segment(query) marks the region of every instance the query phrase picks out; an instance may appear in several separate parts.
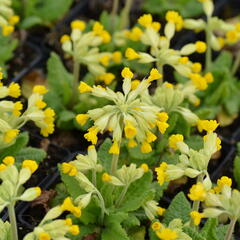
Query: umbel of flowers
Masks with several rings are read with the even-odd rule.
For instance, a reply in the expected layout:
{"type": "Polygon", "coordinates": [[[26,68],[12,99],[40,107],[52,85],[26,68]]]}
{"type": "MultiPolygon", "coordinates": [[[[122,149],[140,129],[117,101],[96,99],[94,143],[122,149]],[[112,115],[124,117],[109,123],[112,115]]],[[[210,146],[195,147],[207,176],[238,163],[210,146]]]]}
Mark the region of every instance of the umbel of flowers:
{"type": "MultiPolygon", "coordinates": [[[[0,103],[0,149],[5,148],[15,143],[16,138],[20,132],[20,128],[24,126],[28,121],[33,121],[40,130],[42,135],[46,137],[54,131],[54,119],[55,113],[51,108],[47,108],[46,104],[43,100],[43,95],[48,91],[45,87],[40,85],[36,85],[33,89],[33,92],[29,98],[28,101],[26,110],[23,111],[23,105],[21,101],[1,100],[0,103]]],[[[21,93],[20,86],[16,83],[12,83],[8,86],[4,86],[0,79],[0,99],[3,99],[9,96],[16,99],[20,97],[21,93]]],[[[1,74],[1,80],[2,78],[2,72],[1,74]]]]}
{"type": "MultiPolygon", "coordinates": [[[[90,92],[94,96],[106,98],[114,103],[111,105],[107,105],[102,108],[98,108],[93,110],[89,110],[86,114],[81,114],[77,115],[76,119],[79,124],[84,125],[89,118],[94,121],[94,124],[84,136],[87,140],[92,142],[92,144],[96,144],[98,139],[97,134],[107,131],[112,132],[113,144],[109,150],[109,152],[115,155],[119,155],[121,142],[124,136],[128,141],[128,147],[134,147],[140,144],[142,153],[147,153],[153,151],[150,143],[155,141],[157,138],[153,132],[155,127],[158,127],[159,131],[163,134],[169,125],[167,124],[168,116],[165,112],[161,112],[161,108],[148,104],[140,98],[145,93],[153,80],[156,80],[162,77],[156,68],[152,70],[148,78],[143,80],[133,91],[132,86],[132,82],[133,74],[128,67],[122,70],[123,83],[122,92],[115,92],[108,88],[104,88],[100,86],[95,86],[91,87],[83,82],[80,83],[79,88],[80,93],[90,92]]],[[[112,168],[116,170],[116,166],[112,168]]]]}

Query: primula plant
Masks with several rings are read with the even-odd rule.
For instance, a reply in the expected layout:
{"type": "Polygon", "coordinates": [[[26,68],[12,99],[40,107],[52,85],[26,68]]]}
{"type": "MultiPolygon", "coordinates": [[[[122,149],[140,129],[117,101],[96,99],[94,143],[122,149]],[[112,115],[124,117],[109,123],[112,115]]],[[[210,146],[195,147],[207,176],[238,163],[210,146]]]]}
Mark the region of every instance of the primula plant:
{"type": "MultiPolygon", "coordinates": [[[[0,64],[4,66],[0,73],[0,211],[0,240],[150,240],[230,240],[239,238],[240,200],[239,187],[240,183],[239,132],[239,85],[238,80],[240,60],[239,48],[240,32],[239,21],[219,18],[212,0],[197,0],[165,1],[145,0],[143,5],[146,12],[139,11],[140,6],[134,0],[126,0],[124,4],[117,0],[106,6],[111,11],[101,10],[103,2],[97,1],[85,3],[71,0],[51,1],[36,0],[32,1],[0,0],[0,31],[4,44],[0,51],[0,64]],[[20,83],[11,81],[3,71],[9,65],[8,76],[12,74],[12,65],[9,61],[19,39],[21,49],[26,38],[34,45],[40,43],[43,57],[37,64],[31,62],[31,68],[23,71],[20,83]],[[87,7],[87,11],[80,11],[78,6],[87,7]],[[68,17],[58,22],[65,13],[68,17]],[[71,14],[66,12],[72,4],[71,14]],[[17,24],[19,29],[14,31],[17,24]]],[[[221,8],[216,1],[216,10],[221,8]]]]}

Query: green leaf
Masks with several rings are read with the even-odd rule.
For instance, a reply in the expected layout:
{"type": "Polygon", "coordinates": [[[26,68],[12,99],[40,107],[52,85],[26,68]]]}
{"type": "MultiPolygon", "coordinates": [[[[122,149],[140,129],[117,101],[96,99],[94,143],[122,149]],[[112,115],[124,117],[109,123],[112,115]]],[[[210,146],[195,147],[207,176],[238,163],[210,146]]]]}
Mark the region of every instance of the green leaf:
{"type": "Polygon", "coordinates": [[[149,171],[143,175],[143,177],[137,180],[131,184],[120,207],[118,210],[119,211],[127,212],[134,211],[140,208],[144,202],[145,203],[148,200],[150,200],[154,198],[154,190],[151,186],[152,180],[152,173],[149,171]]]}
{"type": "Polygon", "coordinates": [[[58,116],[57,122],[57,126],[62,129],[68,129],[66,130],[72,129],[74,125],[73,124],[73,120],[74,120],[76,115],[75,113],[71,111],[66,110],[61,112],[60,112],[58,116]]]}
{"type": "Polygon", "coordinates": [[[67,105],[71,99],[72,95],[72,87],[73,75],[68,72],[67,71],[64,66],[59,56],[53,52],[52,52],[50,57],[47,63],[47,67],[48,73],[47,78],[47,82],[51,91],[52,91],[59,96],[62,101],[63,105],[67,105]]]}
{"type": "Polygon", "coordinates": [[[195,230],[193,228],[189,227],[184,227],[183,231],[187,234],[194,240],[209,240],[207,239],[195,230]]]}
{"type": "Polygon", "coordinates": [[[145,240],[145,238],[146,230],[144,226],[140,227],[136,227],[130,230],[128,233],[130,240],[145,240]]]}
{"type": "Polygon", "coordinates": [[[191,207],[189,202],[182,191],[175,196],[170,205],[166,211],[166,212],[164,215],[164,219],[163,223],[167,224],[168,225],[173,219],[178,218],[182,219],[183,223],[185,223],[190,220],[190,215],[191,207]]]}
{"type": "Polygon", "coordinates": [[[155,190],[155,199],[156,201],[160,201],[161,197],[163,196],[164,190],[166,190],[168,188],[169,182],[163,182],[165,183],[161,186],[158,182],[153,182],[152,185],[155,190]]]}
{"type": "Polygon", "coordinates": [[[205,223],[203,228],[202,229],[201,233],[203,237],[204,237],[208,240],[218,240],[218,238],[216,232],[216,228],[218,224],[218,222],[216,218],[211,218],[209,219],[208,219],[206,223],[205,223]]]}
{"type": "MultiPolygon", "coordinates": [[[[229,224],[225,225],[222,225],[218,226],[216,231],[217,237],[218,240],[222,240],[226,239],[224,238],[227,232],[229,225],[229,224]]],[[[232,239],[234,239],[233,237],[232,239]]]]}
{"type": "Polygon", "coordinates": [[[108,172],[110,172],[111,168],[112,156],[113,155],[108,152],[112,144],[112,142],[110,138],[106,138],[104,142],[101,145],[98,151],[98,159],[102,165],[103,165],[105,170],[108,172]]]}
{"type": "Polygon", "coordinates": [[[154,14],[159,14],[163,17],[167,10],[175,10],[179,12],[185,18],[187,18],[199,16],[203,13],[202,7],[200,3],[195,1],[196,0],[170,0],[172,1],[164,0],[145,0],[144,3],[143,8],[148,12],[154,14]]]}
{"type": "Polygon", "coordinates": [[[27,132],[22,132],[24,133],[20,133],[17,138],[15,144],[14,144],[9,147],[4,149],[1,153],[1,158],[3,158],[10,155],[13,156],[14,156],[23,148],[27,145],[29,140],[29,136],[27,132]]]}
{"type": "Polygon", "coordinates": [[[121,223],[126,219],[128,215],[125,213],[117,212],[119,213],[108,215],[110,216],[106,216],[105,223],[105,228],[104,228],[101,236],[101,240],[111,240],[115,239],[120,240],[130,240],[128,236],[127,235],[126,231],[122,228],[121,223]]]}
{"type": "Polygon", "coordinates": [[[218,56],[212,65],[212,68],[215,70],[219,70],[220,68],[220,70],[224,68],[230,69],[232,65],[233,58],[232,54],[226,51],[221,51],[220,55],[218,56]]]}
{"type": "Polygon", "coordinates": [[[27,159],[34,160],[39,164],[47,155],[45,151],[44,150],[31,147],[27,147],[22,149],[16,154],[16,162],[20,164],[23,161],[27,159]]]}
{"type": "Polygon", "coordinates": [[[199,150],[203,148],[203,141],[201,136],[189,136],[191,137],[185,140],[187,141],[185,141],[188,146],[193,149],[198,151],[199,150]]]}
{"type": "Polygon", "coordinates": [[[7,61],[11,59],[13,56],[14,51],[18,45],[18,41],[16,39],[12,39],[12,37],[10,36],[3,36],[1,32],[2,32],[1,27],[0,30],[0,62],[0,66],[2,66],[3,67],[7,61]]]}
{"type": "Polygon", "coordinates": [[[238,185],[239,187],[240,185],[240,156],[236,156],[234,160],[233,169],[234,178],[238,185]]]}
{"type": "Polygon", "coordinates": [[[97,220],[99,217],[101,213],[101,209],[97,206],[95,201],[91,200],[91,201],[86,208],[83,209],[82,212],[81,216],[80,221],[86,225],[91,224],[93,224],[97,222],[97,220]]]}
{"type": "Polygon", "coordinates": [[[152,157],[153,157],[153,156],[155,152],[153,151],[149,153],[142,153],[140,149],[140,146],[139,145],[133,148],[128,148],[128,150],[130,157],[131,158],[139,160],[146,160],[152,157]]]}
{"type": "Polygon", "coordinates": [[[41,18],[37,16],[32,16],[25,18],[20,24],[21,28],[25,29],[33,27],[35,25],[39,25],[43,23],[41,22],[43,22],[41,18]]]}
{"type": "Polygon", "coordinates": [[[122,224],[124,227],[125,228],[129,228],[137,226],[141,226],[139,225],[141,224],[139,220],[135,215],[130,213],[129,215],[128,213],[128,217],[124,220],[122,224]]]}
{"type": "Polygon", "coordinates": [[[79,185],[78,181],[73,177],[66,174],[63,174],[61,170],[60,169],[61,177],[61,178],[63,182],[66,186],[67,190],[72,198],[75,199],[80,195],[85,193],[85,192],[79,185]]]}
{"type": "Polygon", "coordinates": [[[150,240],[159,240],[159,239],[154,231],[150,228],[149,229],[149,236],[150,240]]]}
{"type": "Polygon", "coordinates": [[[69,196],[69,194],[67,190],[66,185],[64,183],[60,183],[58,184],[57,184],[54,190],[58,193],[56,195],[51,201],[51,207],[54,207],[63,203],[64,199],[69,196]]]}

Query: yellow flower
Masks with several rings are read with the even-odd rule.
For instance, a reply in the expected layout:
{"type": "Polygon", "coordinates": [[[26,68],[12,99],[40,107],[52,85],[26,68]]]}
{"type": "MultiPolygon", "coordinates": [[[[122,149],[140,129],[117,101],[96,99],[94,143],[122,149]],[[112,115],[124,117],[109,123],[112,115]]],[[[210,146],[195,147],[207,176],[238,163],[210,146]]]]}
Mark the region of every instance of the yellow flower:
{"type": "Polygon", "coordinates": [[[205,74],[204,77],[207,83],[212,83],[214,80],[212,73],[209,72],[205,74]]]}
{"type": "Polygon", "coordinates": [[[128,78],[132,79],[133,78],[133,74],[129,68],[127,67],[126,67],[122,70],[121,74],[123,78],[128,78]]]}
{"type": "Polygon", "coordinates": [[[158,183],[162,186],[165,181],[167,180],[167,176],[166,171],[168,166],[166,162],[162,162],[159,167],[155,169],[156,173],[157,173],[157,177],[158,183]]]}
{"type": "Polygon", "coordinates": [[[33,93],[37,93],[41,95],[43,95],[47,93],[48,91],[44,85],[35,85],[33,89],[33,93]]]}
{"type": "Polygon", "coordinates": [[[169,118],[168,114],[165,112],[161,112],[157,114],[158,120],[161,122],[167,122],[167,121],[169,118]]]}
{"type": "Polygon", "coordinates": [[[177,232],[174,230],[169,229],[171,228],[164,228],[162,231],[158,232],[156,232],[157,236],[162,240],[174,240],[178,238],[177,232]]]}
{"type": "Polygon", "coordinates": [[[9,90],[9,96],[16,98],[18,98],[21,94],[21,92],[20,87],[18,83],[11,83],[8,88],[9,90]]]}
{"type": "Polygon", "coordinates": [[[203,90],[207,89],[208,85],[206,79],[200,75],[196,73],[192,73],[194,74],[190,74],[189,76],[191,80],[192,81],[194,86],[199,90],[203,90]]]}
{"type": "Polygon", "coordinates": [[[163,134],[164,134],[166,130],[169,126],[169,124],[165,122],[163,122],[157,121],[156,123],[158,128],[162,135],[163,134]]]}
{"type": "Polygon", "coordinates": [[[109,153],[119,155],[120,153],[119,143],[115,141],[114,141],[110,149],[109,148],[109,153]]]}
{"type": "Polygon", "coordinates": [[[3,36],[7,36],[11,34],[14,30],[14,27],[10,25],[5,25],[3,26],[2,27],[2,32],[3,36]]]}
{"type": "Polygon", "coordinates": [[[62,166],[62,170],[64,174],[68,174],[70,176],[76,176],[77,172],[77,168],[72,164],[68,163],[63,163],[62,166]]]}
{"type": "Polygon", "coordinates": [[[163,215],[166,210],[165,208],[159,207],[157,211],[157,212],[159,216],[163,216],[163,215]]]}
{"type": "Polygon", "coordinates": [[[141,80],[133,80],[131,83],[131,90],[133,90],[137,89],[138,85],[139,87],[140,81],[141,80]]]}
{"type": "Polygon", "coordinates": [[[78,30],[83,31],[85,29],[86,25],[84,21],[79,20],[75,20],[71,22],[71,29],[80,29],[78,30]]]}
{"type": "Polygon", "coordinates": [[[115,75],[111,73],[104,73],[106,74],[99,75],[97,78],[97,80],[104,81],[105,84],[107,85],[111,84],[114,79],[115,79],[115,75]]]}
{"type": "Polygon", "coordinates": [[[217,186],[216,190],[215,188],[213,189],[217,192],[215,193],[219,193],[221,192],[223,187],[226,186],[227,186],[231,187],[232,185],[232,179],[227,177],[228,176],[222,176],[221,178],[217,180],[217,186]]]}
{"type": "Polygon", "coordinates": [[[190,190],[190,194],[189,192],[188,196],[192,201],[204,201],[206,198],[207,193],[202,183],[201,182],[197,182],[199,183],[192,185],[191,189],[190,190]]]}
{"type": "Polygon", "coordinates": [[[183,142],[184,138],[183,135],[179,134],[175,134],[170,136],[168,141],[169,145],[172,149],[177,150],[178,148],[177,143],[179,142],[183,142]]]}
{"type": "Polygon", "coordinates": [[[143,169],[145,173],[149,171],[149,168],[147,164],[146,163],[142,163],[144,164],[140,164],[142,165],[139,167],[143,169]]]}
{"type": "Polygon", "coordinates": [[[200,213],[196,211],[192,211],[190,214],[191,218],[193,219],[194,225],[199,225],[201,221],[201,220],[204,216],[203,213],[200,213]]]}
{"type": "MultiPolygon", "coordinates": [[[[3,74],[4,73],[0,72],[0,80],[4,79],[3,78],[3,74]]],[[[3,83],[0,82],[0,86],[3,86],[1,84],[3,83]]],[[[0,70],[1,72],[1,67],[0,70]]]]}
{"type": "Polygon", "coordinates": [[[124,129],[125,134],[126,138],[131,139],[135,137],[137,133],[137,131],[135,127],[134,127],[130,121],[127,121],[125,126],[124,129]]]}
{"type": "Polygon", "coordinates": [[[225,46],[225,39],[222,37],[218,37],[217,40],[219,44],[221,49],[225,46]]]}
{"type": "Polygon", "coordinates": [[[80,232],[78,225],[72,225],[69,230],[69,232],[73,235],[78,235],[80,232]]]}
{"type": "Polygon", "coordinates": [[[161,79],[162,78],[162,74],[160,74],[158,70],[155,68],[153,68],[150,73],[150,77],[149,75],[148,80],[150,82],[154,80],[161,79]]]}
{"type": "Polygon", "coordinates": [[[236,43],[239,39],[239,35],[237,31],[235,30],[230,30],[232,31],[228,31],[226,34],[226,41],[231,44],[236,43]]]}
{"type": "Polygon", "coordinates": [[[47,126],[43,128],[41,128],[41,134],[46,137],[53,133],[54,129],[54,119],[55,113],[53,109],[49,108],[47,108],[44,112],[45,118],[44,116],[44,121],[47,126]]]}
{"type": "Polygon", "coordinates": [[[195,62],[197,63],[193,63],[191,67],[191,68],[194,74],[195,73],[200,73],[202,69],[202,67],[201,63],[195,62]]]}
{"type": "Polygon", "coordinates": [[[93,145],[94,143],[94,146],[97,142],[98,138],[97,136],[98,132],[98,128],[94,126],[88,129],[88,133],[85,134],[84,137],[86,139],[89,141],[91,141],[93,145]]]}
{"type": "Polygon", "coordinates": [[[60,40],[61,43],[63,43],[67,41],[70,41],[70,36],[66,34],[62,36],[60,40]]]}
{"type": "Polygon", "coordinates": [[[161,28],[161,24],[158,22],[152,22],[151,26],[154,30],[158,32],[161,28]]]}
{"type": "Polygon", "coordinates": [[[72,219],[71,218],[67,218],[66,217],[65,222],[68,226],[72,226],[72,219]]]}
{"type": "Polygon", "coordinates": [[[216,120],[199,120],[197,124],[198,130],[200,132],[202,132],[204,130],[208,132],[209,133],[215,131],[216,129],[219,125],[216,120]]]}
{"type": "Polygon", "coordinates": [[[47,104],[43,101],[40,99],[36,101],[35,104],[38,109],[42,109],[46,107],[47,104]]]}
{"type": "Polygon", "coordinates": [[[143,33],[143,31],[138,27],[134,27],[129,34],[129,36],[128,36],[130,40],[135,41],[139,41],[141,37],[141,36],[143,33]]]}
{"type": "Polygon", "coordinates": [[[218,137],[217,136],[216,142],[216,146],[218,151],[221,150],[222,146],[221,145],[221,139],[218,137]]]}
{"type": "Polygon", "coordinates": [[[85,125],[88,119],[89,119],[89,115],[87,114],[78,114],[76,117],[76,119],[77,123],[81,125],[81,126],[85,125]]]}
{"type": "Polygon", "coordinates": [[[36,187],[34,188],[36,192],[36,196],[39,197],[40,196],[42,192],[40,187],[36,187]]]}
{"type": "Polygon", "coordinates": [[[126,52],[125,53],[125,57],[129,60],[131,60],[138,59],[140,56],[135,50],[131,48],[127,48],[126,52]]]}
{"type": "Polygon", "coordinates": [[[79,89],[78,87],[80,93],[91,92],[92,91],[92,87],[91,87],[87,84],[86,83],[81,81],[79,85],[79,89]]]}
{"type": "Polygon", "coordinates": [[[151,227],[153,231],[157,231],[161,229],[162,226],[160,222],[154,222],[151,226],[151,227]]]}
{"type": "Polygon", "coordinates": [[[0,164],[0,172],[6,169],[8,167],[4,164],[0,164]]]}
{"type": "Polygon", "coordinates": [[[147,27],[151,26],[152,22],[152,15],[150,14],[145,14],[139,18],[138,21],[139,24],[145,27],[147,27]]]}
{"type": "Polygon", "coordinates": [[[102,24],[100,22],[96,21],[93,26],[93,31],[96,35],[100,35],[102,32],[104,28],[102,24]]]}
{"type": "Polygon", "coordinates": [[[152,151],[152,148],[150,144],[146,141],[142,142],[141,148],[141,152],[144,153],[148,153],[152,151]]]}
{"type": "Polygon", "coordinates": [[[8,21],[9,24],[12,25],[16,25],[20,20],[19,16],[15,15],[11,17],[10,18],[8,21]]]}
{"type": "Polygon", "coordinates": [[[13,111],[13,115],[17,116],[17,117],[21,115],[21,111],[23,108],[23,106],[21,102],[20,101],[16,101],[18,102],[15,102],[13,111]]]}
{"type": "Polygon", "coordinates": [[[197,41],[195,44],[196,50],[196,52],[200,53],[204,53],[206,51],[207,47],[206,43],[201,41],[197,41]]]}
{"type": "Polygon", "coordinates": [[[172,23],[176,25],[176,30],[179,31],[183,28],[183,20],[181,16],[180,16],[178,12],[174,11],[168,11],[166,15],[166,19],[168,23],[169,22],[172,23]]]}
{"type": "Polygon", "coordinates": [[[69,211],[76,217],[80,217],[81,215],[81,209],[80,207],[76,207],[74,206],[70,197],[67,197],[64,201],[62,205],[61,206],[62,211],[69,211]]]}
{"type": "Polygon", "coordinates": [[[146,133],[147,137],[146,139],[148,143],[154,142],[157,138],[151,131],[149,131],[146,133]]]}
{"type": "Polygon", "coordinates": [[[133,139],[130,139],[128,142],[128,147],[133,148],[137,146],[137,142],[133,139]]]}
{"type": "Polygon", "coordinates": [[[22,164],[22,168],[27,168],[32,172],[30,173],[34,173],[38,168],[38,165],[35,161],[31,160],[24,160],[22,164]]]}
{"type": "Polygon", "coordinates": [[[103,173],[102,176],[102,181],[105,182],[109,182],[113,179],[112,178],[108,173],[103,173]]]}
{"type": "Polygon", "coordinates": [[[15,158],[11,156],[9,156],[5,157],[2,161],[5,165],[10,166],[8,165],[13,165],[15,162],[15,158]]]}
{"type": "Polygon", "coordinates": [[[189,58],[187,57],[180,57],[178,61],[179,61],[179,63],[183,64],[187,64],[189,62],[189,58]]]}
{"type": "Polygon", "coordinates": [[[47,233],[43,232],[39,234],[38,239],[39,240],[51,240],[51,236],[47,233]]]}
{"type": "Polygon", "coordinates": [[[116,64],[120,64],[122,60],[122,53],[119,51],[115,51],[114,53],[113,51],[112,58],[113,60],[116,64]]]}
{"type": "Polygon", "coordinates": [[[16,138],[20,131],[17,129],[9,129],[11,130],[7,130],[4,134],[3,141],[6,143],[10,143],[16,138]]]}
{"type": "Polygon", "coordinates": [[[102,56],[99,60],[102,65],[107,66],[109,65],[110,60],[110,56],[108,55],[104,55],[106,56],[102,56]]]}

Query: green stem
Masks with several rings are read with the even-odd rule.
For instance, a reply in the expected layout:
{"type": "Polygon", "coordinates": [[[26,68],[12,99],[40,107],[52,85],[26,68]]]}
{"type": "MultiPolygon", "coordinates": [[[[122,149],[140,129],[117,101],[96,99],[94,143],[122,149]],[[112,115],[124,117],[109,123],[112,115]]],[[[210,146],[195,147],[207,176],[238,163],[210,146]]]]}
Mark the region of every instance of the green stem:
{"type": "Polygon", "coordinates": [[[113,154],[112,158],[111,169],[111,174],[114,175],[115,175],[115,173],[117,169],[119,157],[119,154],[113,154]]]}
{"type": "Polygon", "coordinates": [[[113,2],[113,6],[111,14],[112,23],[112,27],[113,31],[114,32],[116,21],[117,13],[119,6],[119,0],[114,0],[113,2]]]}
{"type": "Polygon", "coordinates": [[[234,76],[236,73],[240,65],[240,51],[239,51],[234,62],[232,70],[232,75],[234,76]]]}
{"type": "Polygon", "coordinates": [[[134,0],[126,0],[126,2],[125,6],[122,11],[121,15],[120,24],[120,29],[124,29],[128,27],[130,22],[130,12],[133,1],[134,0]]]}
{"type": "Polygon", "coordinates": [[[100,221],[101,225],[103,225],[105,212],[106,211],[105,204],[104,200],[100,192],[98,191],[96,191],[96,193],[100,201],[101,208],[101,212],[100,221]]]}
{"type": "Polygon", "coordinates": [[[232,236],[235,226],[237,220],[238,219],[235,218],[231,219],[231,221],[229,225],[228,230],[225,236],[224,240],[231,240],[232,236]]]}
{"type": "MultiPolygon", "coordinates": [[[[200,205],[200,201],[199,200],[195,200],[193,203],[192,207],[192,211],[197,211],[198,213],[200,205]]],[[[197,178],[197,182],[196,180],[197,184],[199,182],[203,182],[203,180],[204,174],[200,174],[197,178]]],[[[193,219],[191,219],[190,226],[194,228],[195,227],[193,219]]]]}
{"type": "Polygon", "coordinates": [[[96,188],[97,181],[96,180],[96,171],[94,168],[92,171],[92,182],[96,188]]]}
{"type": "Polygon", "coordinates": [[[124,199],[128,189],[129,185],[128,185],[124,186],[124,187],[116,203],[116,207],[119,207],[124,199]]]}
{"type": "Polygon", "coordinates": [[[207,46],[206,59],[206,71],[209,71],[211,69],[212,61],[212,56],[211,41],[211,31],[209,23],[209,19],[207,19],[206,33],[206,42],[207,46]]]}
{"type": "MultiPolygon", "coordinates": [[[[158,62],[157,63],[157,68],[160,74],[162,74],[162,77],[163,75],[163,65],[158,62]]],[[[157,86],[160,86],[161,85],[163,77],[162,78],[162,79],[158,79],[157,82],[157,86]]]]}
{"type": "Polygon", "coordinates": [[[77,102],[79,93],[78,90],[79,81],[80,73],[80,63],[78,63],[74,58],[73,74],[74,80],[73,78],[73,83],[72,87],[73,87],[72,91],[73,95],[72,97],[71,106],[72,106],[77,102]]]}
{"type": "Polygon", "coordinates": [[[18,233],[17,226],[16,217],[15,213],[14,204],[10,204],[8,207],[8,211],[11,227],[11,232],[12,240],[18,240],[18,233]]]}

